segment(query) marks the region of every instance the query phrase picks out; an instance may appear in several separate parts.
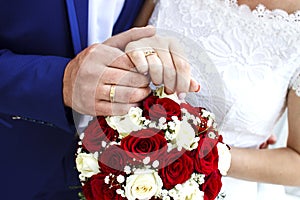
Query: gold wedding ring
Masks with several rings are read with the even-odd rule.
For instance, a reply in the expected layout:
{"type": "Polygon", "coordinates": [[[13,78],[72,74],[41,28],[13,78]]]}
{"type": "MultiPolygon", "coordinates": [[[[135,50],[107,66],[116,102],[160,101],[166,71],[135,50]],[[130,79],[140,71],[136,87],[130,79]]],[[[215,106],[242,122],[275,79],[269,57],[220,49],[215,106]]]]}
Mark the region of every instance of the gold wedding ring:
{"type": "Polygon", "coordinates": [[[113,103],[115,99],[115,89],[116,85],[111,85],[110,91],[109,94],[110,101],[113,103]]]}
{"type": "Polygon", "coordinates": [[[144,55],[145,57],[156,54],[157,53],[153,50],[146,50],[148,51],[144,51],[144,55]]]}

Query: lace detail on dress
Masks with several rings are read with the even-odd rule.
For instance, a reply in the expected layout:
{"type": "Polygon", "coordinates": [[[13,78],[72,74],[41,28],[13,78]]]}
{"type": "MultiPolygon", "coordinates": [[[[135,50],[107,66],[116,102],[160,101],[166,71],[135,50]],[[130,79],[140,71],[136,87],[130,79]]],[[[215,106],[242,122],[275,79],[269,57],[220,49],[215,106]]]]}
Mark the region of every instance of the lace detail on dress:
{"type": "MultiPolygon", "coordinates": [[[[262,4],[259,4],[256,8],[256,9],[252,11],[253,15],[254,15],[259,18],[274,19],[284,20],[288,22],[296,22],[300,23],[300,10],[296,11],[293,13],[289,14],[284,10],[280,9],[276,9],[272,10],[265,8],[267,7],[262,4]]],[[[225,2],[228,6],[233,7],[240,7],[245,6],[249,8],[250,10],[249,6],[245,5],[246,4],[240,5],[238,5],[238,0],[225,0],[225,2]]]]}
{"type": "Polygon", "coordinates": [[[290,22],[278,18],[274,19],[257,18],[253,11],[247,6],[238,6],[235,0],[158,0],[157,4],[149,23],[157,27],[158,32],[168,32],[165,36],[176,36],[182,43],[191,66],[193,77],[201,83],[201,92],[196,94],[189,94],[187,100],[195,106],[205,107],[216,114],[220,131],[228,144],[243,147],[256,147],[267,139],[275,123],[284,111],[286,103],[286,92],[292,88],[293,83],[292,78],[299,65],[300,43],[300,27],[298,23],[290,22]]]}
{"type": "Polygon", "coordinates": [[[299,74],[296,79],[292,85],[292,89],[295,91],[296,95],[300,97],[300,74],[299,74]]]}

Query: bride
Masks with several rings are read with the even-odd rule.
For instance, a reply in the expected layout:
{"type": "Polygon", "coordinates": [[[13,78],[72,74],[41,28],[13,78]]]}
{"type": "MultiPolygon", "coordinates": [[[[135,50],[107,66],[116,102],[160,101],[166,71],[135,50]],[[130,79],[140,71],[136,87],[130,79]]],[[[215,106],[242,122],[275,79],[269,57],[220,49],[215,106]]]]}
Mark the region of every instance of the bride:
{"type": "MultiPolygon", "coordinates": [[[[228,175],[223,181],[223,188],[228,200],[250,200],[259,199],[262,192],[259,182],[287,185],[300,186],[300,84],[300,0],[291,1],[242,0],[162,0],[157,2],[149,22],[159,29],[166,29],[188,38],[199,46],[210,59],[210,67],[192,67],[192,74],[200,83],[202,89],[198,97],[201,105],[214,112],[218,121],[220,131],[224,138],[225,142],[231,146],[232,160],[228,175]],[[275,149],[258,149],[259,145],[269,138],[275,124],[282,115],[286,108],[288,108],[288,117],[289,133],[287,147],[275,149]],[[211,72],[215,70],[218,74],[218,78],[211,72]]],[[[153,6],[147,3],[148,7],[144,7],[143,17],[139,18],[136,25],[144,25],[148,21],[144,19],[150,16],[153,6]]],[[[287,199],[282,196],[269,196],[260,199],[287,199]]],[[[190,53],[196,50],[192,47],[190,53]]]]}

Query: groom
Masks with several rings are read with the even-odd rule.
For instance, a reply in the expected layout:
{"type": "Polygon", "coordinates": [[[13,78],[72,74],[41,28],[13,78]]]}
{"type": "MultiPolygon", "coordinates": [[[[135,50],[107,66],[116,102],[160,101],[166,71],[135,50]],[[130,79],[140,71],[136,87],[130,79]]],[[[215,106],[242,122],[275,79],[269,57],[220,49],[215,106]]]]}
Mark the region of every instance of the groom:
{"type": "MultiPolygon", "coordinates": [[[[95,48],[87,48],[88,41],[90,17],[101,19],[102,14],[107,13],[104,23],[98,24],[99,30],[98,34],[105,32],[116,34],[124,31],[130,28],[144,2],[143,0],[112,1],[119,5],[111,5],[111,1],[103,0],[92,1],[82,0],[27,0],[12,0],[0,2],[0,91],[1,95],[0,104],[1,163],[0,167],[2,187],[0,197],[4,199],[19,200],[43,199],[64,200],[77,199],[77,193],[80,185],[74,164],[74,156],[77,142],[72,115],[71,107],[79,112],[98,115],[111,113],[112,109],[105,104],[98,105],[97,113],[92,113],[87,102],[72,99],[76,73],[85,69],[79,58],[83,59],[91,65],[99,66],[98,71],[105,71],[112,60],[107,58],[121,55],[121,50],[130,41],[154,35],[154,30],[150,28],[132,30],[112,39],[105,45],[99,45],[95,48]],[[90,53],[95,50],[104,56],[91,59],[90,53]],[[102,10],[98,12],[93,11],[94,6],[98,6],[102,10]],[[105,7],[106,2],[110,2],[110,7],[105,7]],[[105,23],[107,20],[111,22],[110,26],[105,23]],[[112,13],[116,14],[114,16],[108,15],[112,13]],[[81,52],[80,56],[74,56],[81,52]],[[116,18],[111,21],[110,17],[116,18]]],[[[130,67],[131,63],[127,57],[121,56],[113,64],[115,74],[119,77],[130,67]]],[[[137,84],[129,86],[139,88],[140,98],[144,98],[148,93],[148,89],[139,87],[145,84],[145,78],[131,73],[127,76],[134,76],[137,84]]],[[[141,100],[133,97],[131,102],[127,104],[122,104],[122,110],[126,110],[129,106],[141,100]]],[[[88,84],[88,80],[84,79],[79,85],[88,84]]],[[[130,92],[122,91],[125,96],[130,96],[130,92]]],[[[90,72],[97,74],[97,69],[90,72]]]]}
{"type": "Polygon", "coordinates": [[[155,34],[155,28],[149,27],[130,29],[141,8],[141,15],[145,17],[144,7],[148,2],[153,4],[153,0],[42,0],[11,0],[0,2],[0,135],[1,164],[0,168],[2,185],[0,199],[23,200],[67,200],[78,199],[77,194],[81,187],[76,169],[74,164],[77,141],[77,136],[72,111],[95,116],[125,114],[131,106],[136,105],[149,94],[149,78],[141,73],[136,73],[137,63],[145,62],[154,66],[157,70],[149,70],[150,79],[156,78],[157,84],[168,83],[172,91],[180,91],[179,96],[184,96],[186,92],[199,90],[200,86],[190,79],[189,67],[184,60],[169,51],[172,46],[165,40],[157,40],[152,38],[155,34]],[[126,55],[124,50],[128,43],[142,40],[149,47],[154,44],[158,45],[159,51],[146,55],[142,52],[136,52],[132,51],[126,55]],[[161,73],[163,67],[167,69],[164,74],[161,73]],[[173,81],[163,81],[164,79],[173,81]]]}

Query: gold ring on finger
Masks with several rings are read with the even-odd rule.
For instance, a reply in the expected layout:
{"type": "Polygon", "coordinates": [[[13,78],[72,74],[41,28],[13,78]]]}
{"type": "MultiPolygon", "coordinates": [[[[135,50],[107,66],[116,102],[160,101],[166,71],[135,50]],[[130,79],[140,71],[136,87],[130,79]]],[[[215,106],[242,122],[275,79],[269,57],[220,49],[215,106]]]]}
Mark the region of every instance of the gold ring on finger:
{"type": "Polygon", "coordinates": [[[109,94],[109,98],[112,103],[114,102],[115,98],[115,89],[116,85],[111,85],[110,91],[109,94]]]}
{"type": "Polygon", "coordinates": [[[156,54],[157,53],[153,50],[146,50],[145,52],[144,50],[144,55],[145,57],[156,54]]]}

